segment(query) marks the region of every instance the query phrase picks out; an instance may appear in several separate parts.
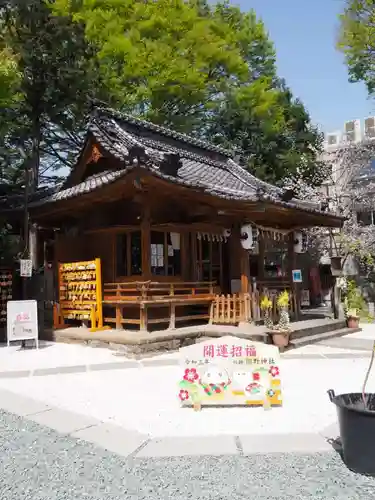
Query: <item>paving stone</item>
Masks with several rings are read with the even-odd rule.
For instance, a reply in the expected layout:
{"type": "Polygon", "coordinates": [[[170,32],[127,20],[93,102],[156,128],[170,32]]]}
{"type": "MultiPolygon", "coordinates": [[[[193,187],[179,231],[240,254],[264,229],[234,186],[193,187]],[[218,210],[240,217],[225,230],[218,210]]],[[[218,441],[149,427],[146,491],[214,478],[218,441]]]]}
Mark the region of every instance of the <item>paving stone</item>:
{"type": "Polygon", "coordinates": [[[29,370],[11,370],[7,371],[8,370],[0,372],[0,378],[23,378],[28,377],[31,375],[31,371],[29,370]]]}
{"type": "Polygon", "coordinates": [[[133,453],[148,440],[148,436],[141,434],[136,431],[130,431],[109,423],[102,423],[94,427],[90,427],[71,433],[72,436],[95,444],[107,450],[122,456],[127,456],[133,453]]]}
{"type": "Polygon", "coordinates": [[[373,346],[373,340],[371,339],[354,338],[348,337],[342,337],[336,338],[329,339],[319,342],[319,344],[329,347],[336,347],[344,349],[357,350],[367,351],[371,351],[373,346]]]}
{"type": "Polygon", "coordinates": [[[140,361],[141,365],[145,367],[166,366],[172,366],[179,365],[181,359],[177,358],[166,358],[164,359],[144,359],[140,361]]]}
{"type": "Polygon", "coordinates": [[[22,416],[26,416],[32,414],[45,411],[49,409],[49,406],[42,402],[4,390],[0,390],[0,408],[14,414],[22,416]]]}
{"type": "Polygon", "coordinates": [[[47,411],[29,416],[30,419],[37,423],[54,429],[63,434],[70,434],[76,431],[92,426],[96,426],[101,423],[99,420],[83,415],[78,414],[58,408],[54,408],[47,411]]]}
{"type": "Polygon", "coordinates": [[[320,434],[278,434],[274,435],[255,435],[241,436],[239,437],[244,455],[250,455],[256,453],[293,453],[298,452],[303,453],[305,452],[312,453],[328,451],[333,451],[331,446],[320,434]]]}
{"type": "Polygon", "coordinates": [[[63,366],[44,368],[36,369],[32,372],[33,376],[41,376],[57,374],[66,374],[81,373],[85,372],[87,368],[86,367],[85,365],[74,365],[70,366],[63,366]]]}
{"type": "Polygon", "coordinates": [[[122,362],[113,362],[101,363],[91,364],[87,366],[88,371],[95,371],[116,370],[120,370],[139,367],[139,363],[137,361],[129,360],[128,361],[122,362]]]}
{"type": "Polygon", "coordinates": [[[205,455],[215,456],[234,455],[238,453],[234,436],[210,436],[204,437],[196,436],[194,437],[173,437],[157,438],[152,440],[143,448],[137,454],[137,458],[148,457],[166,457],[189,456],[207,456],[205,455]]]}

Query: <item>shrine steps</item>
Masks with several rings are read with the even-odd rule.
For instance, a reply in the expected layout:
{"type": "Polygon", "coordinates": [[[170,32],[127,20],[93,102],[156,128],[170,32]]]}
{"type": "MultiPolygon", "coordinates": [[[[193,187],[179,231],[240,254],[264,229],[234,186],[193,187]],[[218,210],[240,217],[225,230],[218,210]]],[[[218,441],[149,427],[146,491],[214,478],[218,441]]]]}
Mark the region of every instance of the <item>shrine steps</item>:
{"type": "Polygon", "coordinates": [[[316,335],[329,333],[333,334],[336,332],[347,328],[345,320],[341,319],[320,318],[318,319],[309,319],[302,321],[294,322],[290,324],[292,331],[290,337],[291,340],[295,340],[307,337],[315,337],[316,335]]]}
{"type": "Polygon", "coordinates": [[[286,350],[298,348],[313,344],[318,343],[325,340],[329,340],[333,338],[341,337],[346,335],[356,333],[362,330],[360,328],[353,329],[345,327],[346,328],[336,329],[330,331],[313,334],[298,337],[290,340],[289,345],[286,350]]]}

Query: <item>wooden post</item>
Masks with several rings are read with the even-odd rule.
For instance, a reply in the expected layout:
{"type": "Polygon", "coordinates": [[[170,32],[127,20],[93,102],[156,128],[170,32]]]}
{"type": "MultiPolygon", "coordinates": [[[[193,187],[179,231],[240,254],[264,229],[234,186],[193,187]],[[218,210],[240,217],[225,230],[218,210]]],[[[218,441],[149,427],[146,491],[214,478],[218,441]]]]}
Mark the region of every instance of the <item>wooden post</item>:
{"type": "Polygon", "coordinates": [[[246,294],[250,292],[250,269],[249,256],[248,251],[242,248],[241,249],[241,294],[246,294]]]}
{"type": "Polygon", "coordinates": [[[143,211],[141,225],[141,230],[142,252],[142,277],[145,279],[151,279],[151,264],[150,260],[151,244],[150,218],[150,208],[146,203],[143,207],[143,211]]]}
{"type": "Polygon", "coordinates": [[[293,293],[293,298],[294,306],[293,308],[295,312],[295,319],[299,321],[300,315],[300,303],[299,288],[298,284],[293,281],[293,276],[292,272],[296,267],[296,254],[294,248],[294,232],[290,232],[288,239],[288,248],[289,276],[291,289],[293,293]]]}
{"type": "Polygon", "coordinates": [[[198,254],[197,235],[195,232],[191,232],[193,233],[190,233],[190,242],[191,246],[190,253],[191,257],[190,276],[193,282],[198,280],[198,267],[197,269],[198,261],[198,254]]]}
{"type": "Polygon", "coordinates": [[[146,305],[142,303],[140,306],[140,331],[147,331],[147,307],[146,305]]]}
{"type": "Polygon", "coordinates": [[[175,325],[176,311],[175,312],[176,305],[173,303],[171,303],[170,308],[170,316],[169,329],[175,329],[175,325]]]}
{"type": "Polygon", "coordinates": [[[102,280],[101,261],[100,257],[95,259],[96,279],[96,296],[97,304],[96,309],[97,321],[97,325],[96,325],[99,329],[103,328],[103,320],[102,287],[102,280]]]}
{"type": "MultiPolygon", "coordinates": [[[[229,239],[229,243],[230,247],[229,250],[230,260],[229,264],[230,272],[230,285],[233,280],[241,280],[241,287],[242,289],[241,270],[241,266],[243,249],[241,243],[241,228],[239,224],[233,225],[231,238],[229,239]]],[[[236,293],[240,290],[235,290],[236,293]]],[[[245,287],[246,285],[244,280],[245,287]]],[[[232,290],[229,291],[232,293],[232,290]]]]}
{"type": "Polygon", "coordinates": [[[259,231],[258,242],[259,253],[258,256],[258,276],[260,281],[263,281],[265,277],[265,242],[261,231],[259,231]]]}

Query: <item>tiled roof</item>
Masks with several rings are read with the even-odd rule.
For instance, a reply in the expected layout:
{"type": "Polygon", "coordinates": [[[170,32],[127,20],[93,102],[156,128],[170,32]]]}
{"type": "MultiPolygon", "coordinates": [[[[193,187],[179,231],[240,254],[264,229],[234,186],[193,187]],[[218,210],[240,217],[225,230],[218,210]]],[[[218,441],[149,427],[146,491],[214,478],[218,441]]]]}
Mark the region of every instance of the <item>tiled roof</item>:
{"type": "Polygon", "coordinates": [[[283,190],[256,178],[234,161],[230,152],[220,147],[140,119],[111,110],[96,108],[87,130],[108,156],[113,156],[122,162],[123,168],[119,170],[109,170],[92,176],[77,185],[65,188],[31,205],[38,205],[71,198],[90,192],[118,180],[134,168],[135,164],[131,154],[133,150],[143,151],[144,155],[137,164],[146,169],[156,176],[177,184],[183,185],[206,192],[214,196],[228,199],[248,201],[266,201],[287,207],[293,207],[314,212],[321,212],[318,204],[295,199],[288,202],[282,201],[283,190]],[[176,176],[168,175],[160,168],[166,155],[171,153],[179,155],[180,165],[176,176]]]}

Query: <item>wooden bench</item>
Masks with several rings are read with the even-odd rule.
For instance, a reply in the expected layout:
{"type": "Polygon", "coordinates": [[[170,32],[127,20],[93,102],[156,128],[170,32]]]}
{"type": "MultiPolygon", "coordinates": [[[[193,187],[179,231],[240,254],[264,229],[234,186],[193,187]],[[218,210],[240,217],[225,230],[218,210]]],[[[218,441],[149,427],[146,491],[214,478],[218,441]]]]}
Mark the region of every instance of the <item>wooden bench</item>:
{"type": "Polygon", "coordinates": [[[209,320],[209,308],[215,296],[213,282],[183,282],[163,283],[147,281],[148,282],[118,283],[104,284],[104,294],[103,307],[107,306],[115,309],[115,317],[104,316],[104,323],[115,323],[116,329],[121,329],[126,324],[139,325],[140,330],[147,330],[148,325],[167,323],[170,329],[174,329],[177,322],[196,320],[209,320]],[[195,305],[202,305],[207,306],[207,313],[176,315],[176,309],[195,305]],[[148,310],[156,308],[168,308],[168,316],[155,317],[151,318],[148,310]],[[129,313],[131,308],[138,310],[138,318],[124,317],[123,311],[127,308],[129,313]]]}

